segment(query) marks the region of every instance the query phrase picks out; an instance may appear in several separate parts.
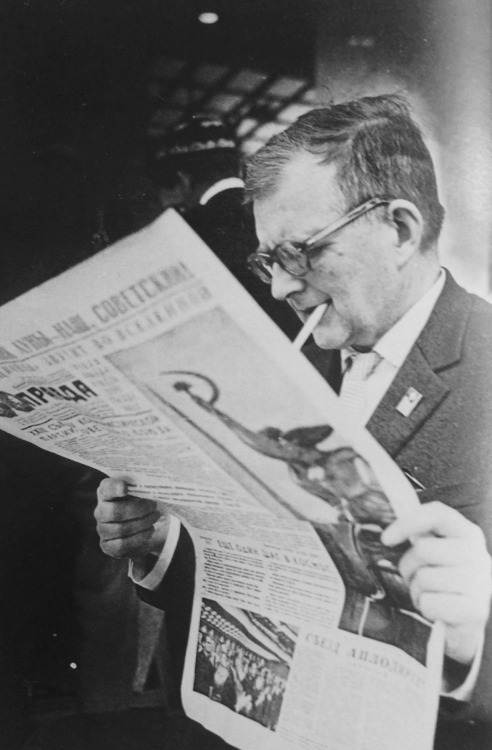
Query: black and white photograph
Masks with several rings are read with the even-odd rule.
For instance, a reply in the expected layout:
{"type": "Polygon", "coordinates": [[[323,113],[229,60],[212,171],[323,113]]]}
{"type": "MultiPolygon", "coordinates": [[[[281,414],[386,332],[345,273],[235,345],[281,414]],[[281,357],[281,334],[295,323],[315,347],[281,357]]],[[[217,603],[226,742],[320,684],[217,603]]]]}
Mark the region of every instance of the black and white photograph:
{"type": "MultiPolygon", "coordinates": [[[[490,750],[492,732],[492,3],[484,0],[0,0],[0,230],[1,242],[0,327],[0,750],[414,750],[490,750]],[[207,588],[204,551],[214,541],[241,536],[313,565],[312,579],[276,578],[270,590],[279,600],[278,619],[261,617],[247,597],[229,606],[227,596],[207,588]],[[300,614],[280,608],[304,579],[303,599],[329,652],[339,633],[364,658],[344,660],[314,699],[307,690],[288,717],[282,709],[300,614]],[[336,620],[318,623],[321,591],[325,591],[336,620]],[[200,608],[198,652],[188,632],[200,608]],[[182,671],[196,660],[194,690],[182,671]],[[326,566],[313,567],[326,549],[326,566]]],[[[260,585],[254,564],[241,572],[244,587],[260,585]]]]}
{"type": "Polygon", "coordinates": [[[199,634],[195,665],[194,690],[275,732],[277,726],[298,634],[296,629],[282,621],[274,622],[268,618],[246,610],[222,606],[216,601],[203,599],[201,609],[199,634]]]}

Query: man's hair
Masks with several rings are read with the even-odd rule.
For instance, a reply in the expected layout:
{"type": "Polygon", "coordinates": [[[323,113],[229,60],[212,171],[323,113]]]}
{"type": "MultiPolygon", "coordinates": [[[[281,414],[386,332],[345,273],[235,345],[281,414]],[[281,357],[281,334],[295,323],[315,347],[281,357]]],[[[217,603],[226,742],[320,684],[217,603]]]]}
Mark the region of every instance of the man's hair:
{"type": "Polygon", "coordinates": [[[299,153],[306,152],[320,156],[320,163],[335,164],[338,182],[348,210],[373,197],[389,199],[404,198],[415,204],[422,214],[425,224],[422,245],[423,249],[434,245],[439,235],[445,212],[439,201],[433,163],[419,128],[412,118],[405,100],[398,95],[383,95],[374,97],[367,97],[310,111],[301,117],[286,130],[275,136],[246,161],[246,197],[250,201],[269,196],[277,190],[284,168],[299,153]]]}

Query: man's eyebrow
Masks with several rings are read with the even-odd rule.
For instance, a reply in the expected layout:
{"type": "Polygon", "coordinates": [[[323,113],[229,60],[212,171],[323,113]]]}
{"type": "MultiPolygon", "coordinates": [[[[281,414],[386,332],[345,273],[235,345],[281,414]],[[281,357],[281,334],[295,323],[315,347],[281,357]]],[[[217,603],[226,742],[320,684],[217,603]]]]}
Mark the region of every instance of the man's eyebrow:
{"type": "Polygon", "coordinates": [[[266,246],[262,244],[258,245],[257,246],[255,252],[258,253],[268,253],[272,251],[266,246]]]}
{"type": "Polygon", "coordinates": [[[268,244],[263,243],[259,245],[258,246],[256,252],[258,253],[271,254],[274,250],[277,245],[276,244],[272,244],[271,248],[268,244]]]}
{"type": "Polygon", "coordinates": [[[295,247],[302,247],[306,245],[306,240],[294,240],[289,238],[285,238],[278,241],[279,242],[263,243],[259,244],[256,251],[258,253],[262,253],[269,254],[273,253],[276,248],[285,243],[289,243],[295,247]]]}

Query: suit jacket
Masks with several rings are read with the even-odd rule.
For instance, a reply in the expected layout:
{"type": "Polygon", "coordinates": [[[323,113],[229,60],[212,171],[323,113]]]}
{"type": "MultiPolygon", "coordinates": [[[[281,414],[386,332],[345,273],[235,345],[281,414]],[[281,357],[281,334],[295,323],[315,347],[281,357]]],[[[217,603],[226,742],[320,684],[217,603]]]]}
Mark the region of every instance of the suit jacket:
{"type": "MultiPolygon", "coordinates": [[[[455,508],[482,527],[492,552],[492,462],[489,455],[492,442],[492,306],[461,289],[448,273],[446,283],[428,322],[390,387],[367,424],[367,428],[402,469],[411,473],[426,489],[420,493],[421,502],[439,500],[455,508]],[[396,408],[411,386],[424,397],[413,412],[406,418],[396,408]]],[[[481,739],[492,725],[492,628],[489,622],[480,673],[472,699],[465,707],[450,700],[443,700],[436,748],[486,748],[481,739]],[[450,719],[461,723],[448,729],[450,719]]],[[[182,543],[183,556],[176,555],[160,591],[143,596],[159,606],[177,606],[175,598],[180,587],[176,576],[180,576],[182,584],[192,591],[194,562],[189,540],[182,543]]],[[[323,350],[312,344],[305,347],[305,354],[327,380],[336,387],[340,369],[340,352],[323,350]]],[[[189,612],[191,601],[182,610],[182,625],[189,612]]],[[[182,647],[185,639],[182,627],[180,634],[182,647]]]]}

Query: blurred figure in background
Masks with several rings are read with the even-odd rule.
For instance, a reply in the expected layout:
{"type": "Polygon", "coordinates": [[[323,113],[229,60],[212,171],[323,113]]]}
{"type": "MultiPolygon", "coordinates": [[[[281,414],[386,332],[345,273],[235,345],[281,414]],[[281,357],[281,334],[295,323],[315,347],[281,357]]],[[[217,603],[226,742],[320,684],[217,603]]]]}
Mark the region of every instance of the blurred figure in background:
{"type": "Polygon", "coordinates": [[[4,188],[0,197],[0,235],[2,243],[0,303],[1,305],[89,257],[94,251],[92,238],[96,229],[95,214],[94,188],[86,161],[81,153],[65,143],[52,142],[30,151],[26,148],[17,158],[12,157],[12,162],[2,175],[4,188]]]}
{"type": "Polygon", "coordinates": [[[247,256],[256,249],[257,242],[252,213],[244,207],[244,183],[240,176],[240,158],[233,130],[220,120],[205,116],[197,116],[170,129],[163,139],[155,143],[150,159],[150,170],[162,208],[176,207],[190,226],[205,242],[272,319],[292,339],[300,326],[288,305],[280,306],[274,302],[263,284],[249,273],[246,263],[247,256]]]}

